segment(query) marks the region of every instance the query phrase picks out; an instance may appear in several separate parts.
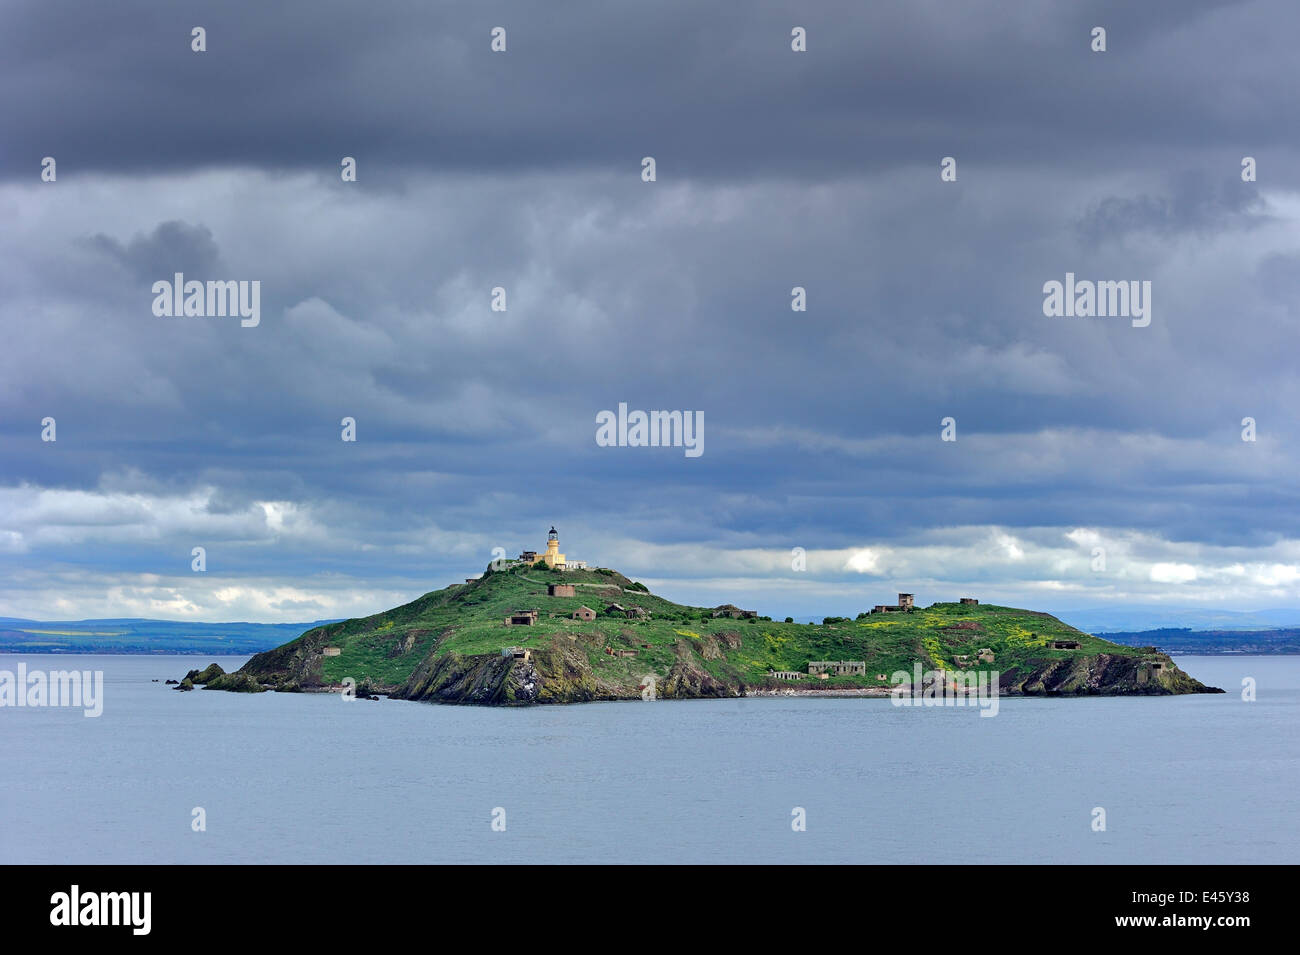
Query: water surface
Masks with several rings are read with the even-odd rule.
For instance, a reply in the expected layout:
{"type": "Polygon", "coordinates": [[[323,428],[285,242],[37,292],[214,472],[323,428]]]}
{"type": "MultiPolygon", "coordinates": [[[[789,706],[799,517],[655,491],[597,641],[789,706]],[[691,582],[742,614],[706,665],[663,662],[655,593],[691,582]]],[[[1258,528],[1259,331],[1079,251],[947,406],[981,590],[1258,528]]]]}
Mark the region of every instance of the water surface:
{"type": "Polygon", "coordinates": [[[981,719],[976,709],[909,709],[870,699],[772,699],[602,704],[504,709],[342,700],[334,695],[179,693],[150,679],[175,678],[216,658],[229,671],[246,658],[0,655],[0,668],[88,668],[105,672],[104,714],[89,720],[78,710],[0,708],[0,863],[378,862],[1078,862],[1083,863],[1296,862],[1300,840],[1294,817],[1300,769],[1300,657],[1179,657],[1181,668],[1228,694],[1172,698],[1003,699],[998,717],[981,719]],[[1258,701],[1243,703],[1239,688],[1247,675],[1258,682],[1258,701]],[[191,831],[192,808],[206,810],[207,832],[191,831]],[[1106,809],[1106,832],[1090,828],[1094,806],[1106,809]],[[793,808],[806,810],[807,831],[791,831],[793,808]],[[505,809],[506,832],[491,830],[496,807],[505,809]]]}

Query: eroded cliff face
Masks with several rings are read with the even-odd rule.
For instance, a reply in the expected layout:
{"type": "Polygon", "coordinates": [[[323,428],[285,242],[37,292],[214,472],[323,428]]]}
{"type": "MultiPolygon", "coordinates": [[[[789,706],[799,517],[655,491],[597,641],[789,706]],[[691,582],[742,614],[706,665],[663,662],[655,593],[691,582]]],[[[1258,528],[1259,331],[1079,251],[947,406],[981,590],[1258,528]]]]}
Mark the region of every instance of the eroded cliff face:
{"type": "MultiPolygon", "coordinates": [[[[385,686],[366,682],[360,692],[387,693],[395,699],[500,706],[641,699],[644,682],[613,682],[595,673],[582,647],[562,641],[534,650],[529,661],[493,654],[470,655],[430,652],[401,685],[385,686]]],[[[1142,657],[1101,654],[1047,660],[1001,673],[998,692],[1006,696],[1157,695],[1224,692],[1207,686],[1185,674],[1162,652],[1142,657]]],[[[212,682],[211,688],[257,692],[257,683],[271,690],[294,691],[326,688],[321,678],[321,661],[328,634],[256,655],[237,673],[212,682]]],[[[706,671],[688,647],[682,646],[668,672],[655,674],[655,696],[660,699],[735,698],[748,693],[743,682],[721,679],[706,671]]],[[[816,685],[805,686],[806,695],[816,695],[816,685]]]]}
{"type": "Polygon", "coordinates": [[[717,678],[700,665],[700,660],[715,660],[725,658],[717,639],[700,640],[699,655],[683,640],[678,641],[675,650],[676,659],[667,674],[657,683],[656,697],[668,699],[720,698],[744,696],[744,683],[727,681],[717,678]]]}
{"type": "Polygon", "coordinates": [[[1000,692],[1005,695],[1163,695],[1197,693],[1223,693],[1221,689],[1206,686],[1179,669],[1168,655],[1156,652],[1141,658],[1129,655],[1102,654],[1074,656],[1064,659],[1046,660],[1031,669],[1022,668],[1000,674],[1000,692]]]}
{"type": "Polygon", "coordinates": [[[490,705],[526,705],[536,703],[574,703],[639,697],[639,693],[599,679],[592,669],[586,654],[581,648],[566,641],[558,641],[554,645],[535,649],[529,661],[496,655],[429,654],[401,686],[394,689],[390,696],[399,699],[490,705]]]}
{"type": "Polygon", "coordinates": [[[310,631],[296,640],[274,649],[257,654],[245,663],[237,673],[245,675],[270,688],[292,692],[296,691],[322,688],[324,684],[321,666],[325,647],[328,643],[329,627],[310,631]]]}
{"type": "Polygon", "coordinates": [[[427,656],[405,682],[390,693],[393,698],[402,699],[489,705],[524,705],[536,701],[539,691],[540,678],[531,663],[499,655],[464,656],[456,653],[427,656]]]}
{"type": "MultiPolygon", "coordinates": [[[[393,693],[394,698],[489,705],[518,705],[640,699],[643,686],[605,682],[593,673],[585,655],[569,647],[537,651],[530,662],[497,656],[472,656],[442,655],[426,660],[405,684],[393,693]]],[[[999,692],[1008,696],[1119,695],[1162,695],[1224,692],[1216,688],[1207,687],[1180,670],[1166,654],[1154,653],[1143,659],[1111,654],[1086,655],[1043,661],[1038,665],[1001,674],[999,692]]],[[[692,699],[738,697],[747,694],[745,685],[716,678],[683,651],[666,674],[656,674],[655,696],[660,699],[692,699]]],[[[816,687],[809,686],[807,695],[816,695],[816,687]]]]}
{"type": "MultiPolygon", "coordinates": [[[[740,632],[675,637],[670,657],[631,666],[599,654],[609,648],[601,634],[561,633],[531,649],[528,661],[495,653],[461,654],[442,647],[447,631],[427,649],[406,678],[388,685],[359,671],[358,695],[387,694],[397,699],[500,706],[638,699],[653,680],[655,699],[721,698],[773,694],[770,681],[748,686],[742,670],[728,662],[728,655],[743,648],[740,632]]],[[[1006,696],[1157,695],[1222,692],[1205,686],[1179,669],[1168,656],[1150,647],[1133,653],[1049,653],[1007,662],[999,677],[999,693],[1006,696]]],[[[322,675],[325,649],[341,640],[333,625],[319,628],[284,646],[254,656],[235,674],[219,674],[207,684],[211,688],[255,693],[264,688],[291,692],[333,689],[322,675]]],[[[782,692],[808,696],[843,691],[843,687],[822,687],[812,680],[780,687],[782,692]]],[[[412,633],[395,637],[390,654],[407,654],[417,645],[412,633]]],[[[625,648],[636,645],[635,634],[628,633],[609,641],[625,648]]],[[[923,652],[922,666],[939,669],[923,652]]],[[[861,692],[887,693],[886,686],[861,692]]],[[[207,682],[195,670],[193,683],[207,682]]]]}

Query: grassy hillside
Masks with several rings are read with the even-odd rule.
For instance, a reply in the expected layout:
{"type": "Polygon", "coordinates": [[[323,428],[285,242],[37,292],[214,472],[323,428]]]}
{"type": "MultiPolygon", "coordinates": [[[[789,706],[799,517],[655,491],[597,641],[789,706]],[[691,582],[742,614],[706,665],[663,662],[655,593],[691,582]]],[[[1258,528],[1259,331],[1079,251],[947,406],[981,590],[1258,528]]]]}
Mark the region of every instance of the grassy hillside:
{"type": "Polygon", "coordinates": [[[1179,693],[1205,690],[1152,648],[1117,645],[1079,631],[1046,614],[997,606],[940,603],[908,613],[878,614],[811,625],[713,616],[710,608],[683,606],[648,593],[643,586],[609,569],[562,573],[541,567],[513,567],[434,592],[381,614],[318,627],[286,645],[252,658],[243,671],[272,688],[293,689],[340,685],[348,677],[371,689],[411,698],[500,703],[635,698],[647,675],[654,675],[660,696],[723,696],[781,689],[828,690],[890,686],[889,676],[919,661],[924,669],[996,670],[1005,693],[1179,693]],[[812,660],[865,660],[867,675],[783,682],[768,675],[775,670],[805,671],[812,660]],[[541,611],[534,626],[504,626],[508,614],[531,609],[541,611]],[[605,612],[610,602],[646,610],[645,620],[605,612]],[[547,583],[575,584],[575,597],[547,597],[547,583]],[[532,650],[530,661],[502,659],[501,650],[512,645],[532,650]],[[599,614],[593,622],[572,619],[572,613],[585,604],[599,614]],[[1051,640],[1078,640],[1078,649],[1051,649],[1051,640]],[[980,650],[992,651],[993,662],[976,660],[980,650]],[[631,657],[610,651],[636,651],[631,657]]]}

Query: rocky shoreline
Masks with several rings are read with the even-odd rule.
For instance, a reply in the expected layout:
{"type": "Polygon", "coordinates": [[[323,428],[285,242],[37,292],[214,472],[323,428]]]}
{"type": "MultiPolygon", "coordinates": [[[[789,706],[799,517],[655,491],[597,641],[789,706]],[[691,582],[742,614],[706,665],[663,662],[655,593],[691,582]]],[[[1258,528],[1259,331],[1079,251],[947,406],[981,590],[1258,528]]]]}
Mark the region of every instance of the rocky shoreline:
{"type": "MultiPolygon", "coordinates": [[[[353,688],[357,698],[373,700],[383,696],[395,699],[470,705],[511,706],[643,699],[644,685],[611,684],[590,671],[578,654],[540,653],[531,660],[515,660],[496,654],[465,656],[453,654],[430,659],[400,685],[380,685],[364,679],[353,688]]],[[[1029,673],[1001,674],[996,694],[1001,697],[1146,696],[1225,692],[1218,688],[1204,686],[1178,669],[1166,655],[1156,655],[1161,667],[1154,678],[1130,657],[1101,654],[1062,661],[1046,661],[1029,673]]],[[[204,670],[190,670],[175,689],[186,690],[199,686],[233,692],[343,692],[347,687],[321,679],[319,654],[301,648],[289,659],[269,653],[256,656],[235,673],[225,673],[215,662],[204,670]]],[[[894,687],[732,685],[681,663],[656,680],[655,699],[760,698],[891,698],[894,687]]]]}

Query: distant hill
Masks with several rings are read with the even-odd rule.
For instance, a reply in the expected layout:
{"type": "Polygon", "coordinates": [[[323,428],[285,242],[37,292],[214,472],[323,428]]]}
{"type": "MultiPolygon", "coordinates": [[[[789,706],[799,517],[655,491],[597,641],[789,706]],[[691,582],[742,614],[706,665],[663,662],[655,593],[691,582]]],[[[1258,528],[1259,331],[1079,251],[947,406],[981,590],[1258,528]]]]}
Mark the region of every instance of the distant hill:
{"type": "Polygon", "coordinates": [[[1192,608],[1170,608],[1133,605],[1057,611],[1055,615],[1071,625],[1090,633],[1132,633],[1161,629],[1187,629],[1199,631],[1239,631],[1287,628],[1300,628],[1300,610],[1284,609],[1241,611],[1192,608]]]}
{"type": "Polygon", "coordinates": [[[1179,628],[1166,628],[1145,631],[1108,633],[1100,635],[1114,642],[1134,646],[1157,646],[1169,653],[1206,654],[1246,653],[1251,654],[1300,654],[1300,628],[1284,628],[1268,630],[1195,630],[1179,628]]]}
{"type": "Polygon", "coordinates": [[[70,621],[36,621],[17,618],[0,618],[0,653],[204,654],[253,654],[272,648],[308,629],[337,621],[284,624],[180,622],[137,618],[113,618],[70,621]]]}
{"type": "Polygon", "coordinates": [[[362,692],[419,700],[500,705],[641,698],[644,688],[653,683],[657,697],[680,698],[828,692],[885,693],[893,673],[920,664],[925,670],[997,671],[1002,694],[1158,694],[1212,692],[1151,647],[1124,646],[1083,633],[1047,614],[999,606],[940,603],[908,612],[864,614],[855,619],[828,616],[821,625],[776,622],[724,604],[716,609],[674,604],[613,570],[553,571],[541,566],[515,565],[430,593],[410,603],[372,616],[319,626],[288,643],[253,657],[238,673],[204,681],[214,688],[258,692],[266,688],[293,691],[341,687],[350,677],[362,692]],[[864,672],[821,677],[808,674],[810,662],[855,661],[864,672]],[[574,619],[583,607],[596,612],[593,620],[574,619]],[[571,585],[558,595],[548,595],[550,585],[571,585]],[[517,614],[521,625],[506,625],[517,614]]]}

